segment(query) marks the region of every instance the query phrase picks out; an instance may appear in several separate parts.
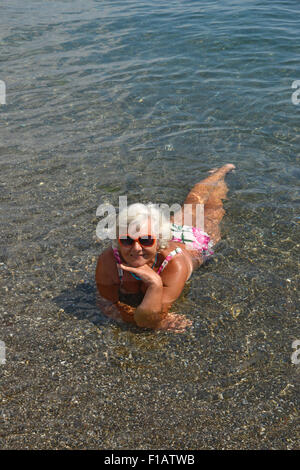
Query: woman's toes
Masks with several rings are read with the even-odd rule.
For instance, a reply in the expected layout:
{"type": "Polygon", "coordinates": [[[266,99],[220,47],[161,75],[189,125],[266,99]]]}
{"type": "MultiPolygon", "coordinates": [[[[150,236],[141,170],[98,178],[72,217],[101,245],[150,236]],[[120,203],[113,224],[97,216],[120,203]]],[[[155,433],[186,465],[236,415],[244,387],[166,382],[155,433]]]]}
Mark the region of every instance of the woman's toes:
{"type": "Polygon", "coordinates": [[[223,167],[217,168],[212,168],[211,170],[207,171],[212,174],[220,170],[224,172],[224,169],[226,173],[230,171],[232,171],[236,168],[234,164],[228,163],[229,164],[225,164],[223,167]]]}
{"type": "Polygon", "coordinates": [[[236,168],[234,164],[229,163],[224,166],[228,169],[228,171],[234,170],[236,168]]]}

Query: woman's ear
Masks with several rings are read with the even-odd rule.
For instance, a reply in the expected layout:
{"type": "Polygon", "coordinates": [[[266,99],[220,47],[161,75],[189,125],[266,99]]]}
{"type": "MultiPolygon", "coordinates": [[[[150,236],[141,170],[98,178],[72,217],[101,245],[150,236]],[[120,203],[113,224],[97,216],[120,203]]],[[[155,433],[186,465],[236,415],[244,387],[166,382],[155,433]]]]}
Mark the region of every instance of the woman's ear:
{"type": "Polygon", "coordinates": [[[158,254],[161,250],[160,243],[159,239],[157,239],[157,240],[157,246],[156,246],[158,254]]]}

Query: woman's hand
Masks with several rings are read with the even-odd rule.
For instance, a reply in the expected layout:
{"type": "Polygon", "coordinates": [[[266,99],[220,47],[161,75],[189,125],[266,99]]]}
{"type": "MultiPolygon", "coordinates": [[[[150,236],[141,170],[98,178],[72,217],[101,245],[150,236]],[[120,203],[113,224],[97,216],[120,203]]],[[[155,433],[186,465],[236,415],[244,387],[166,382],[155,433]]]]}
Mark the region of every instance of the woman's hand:
{"type": "Polygon", "coordinates": [[[155,329],[159,329],[169,331],[171,331],[175,333],[180,333],[184,332],[186,328],[192,325],[192,321],[191,321],[184,316],[170,312],[156,325],[155,329]]]}
{"type": "Polygon", "coordinates": [[[151,284],[162,285],[162,281],[160,276],[148,265],[144,265],[140,267],[135,268],[124,264],[120,264],[120,266],[124,271],[128,271],[134,274],[140,278],[145,284],[149,285],[151,284]]]}

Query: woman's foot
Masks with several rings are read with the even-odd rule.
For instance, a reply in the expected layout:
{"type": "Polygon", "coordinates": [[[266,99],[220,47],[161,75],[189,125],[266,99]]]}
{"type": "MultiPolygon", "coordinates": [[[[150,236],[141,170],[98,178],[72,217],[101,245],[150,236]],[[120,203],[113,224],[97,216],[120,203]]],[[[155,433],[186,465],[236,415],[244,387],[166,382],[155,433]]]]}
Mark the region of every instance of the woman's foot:
{"type": "Polygon", "coordinates": [[[234,164],[229,163],[227,164],[226,164],[220,168],[217,168],[217,167],[210,170],[208,172],[212,174],[220,170],[221,171],[226,173],[230,171],[232,171],[236,168],[234,164]],[[225,170],[227,171],[224,171],[225,170]]]}

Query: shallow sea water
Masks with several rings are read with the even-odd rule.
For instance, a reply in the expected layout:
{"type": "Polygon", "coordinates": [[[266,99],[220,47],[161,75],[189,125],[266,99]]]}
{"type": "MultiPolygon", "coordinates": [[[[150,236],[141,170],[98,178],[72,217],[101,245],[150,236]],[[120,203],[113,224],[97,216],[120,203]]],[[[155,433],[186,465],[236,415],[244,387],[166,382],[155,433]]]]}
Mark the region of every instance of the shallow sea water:
{"type": "Polygon", "coordinates": [[[292,82],[299,79],[299,1],[228,1],[94,1],[52,2],[4,0],[1,7],[0,30],[0,79],[6,83],[6,105],[0,105],[1,225],[0,266],[1,273],[0,338],[6,345],[6,364],[0,364],[0,448],[195,449],[299,449],[299,365],[292,363],[292,342],[299,337],[299,154],[300,106],[292,103],[292,82]],[[190,318],[194,324],[183,334],[148,331],[117,323],[103,316],[96,307],[94,277],[97,256],[109,244],[96,239],[96,209],[101,202],[118,205],[120,195],[127,195],[129,202],[182,203],[189,189],[211,169],[228,162],[236,164],[236,171],[226,177],[229,190],[222,227],[222,238],[213,260],[195,272],[173,310],[190,318]]]}

